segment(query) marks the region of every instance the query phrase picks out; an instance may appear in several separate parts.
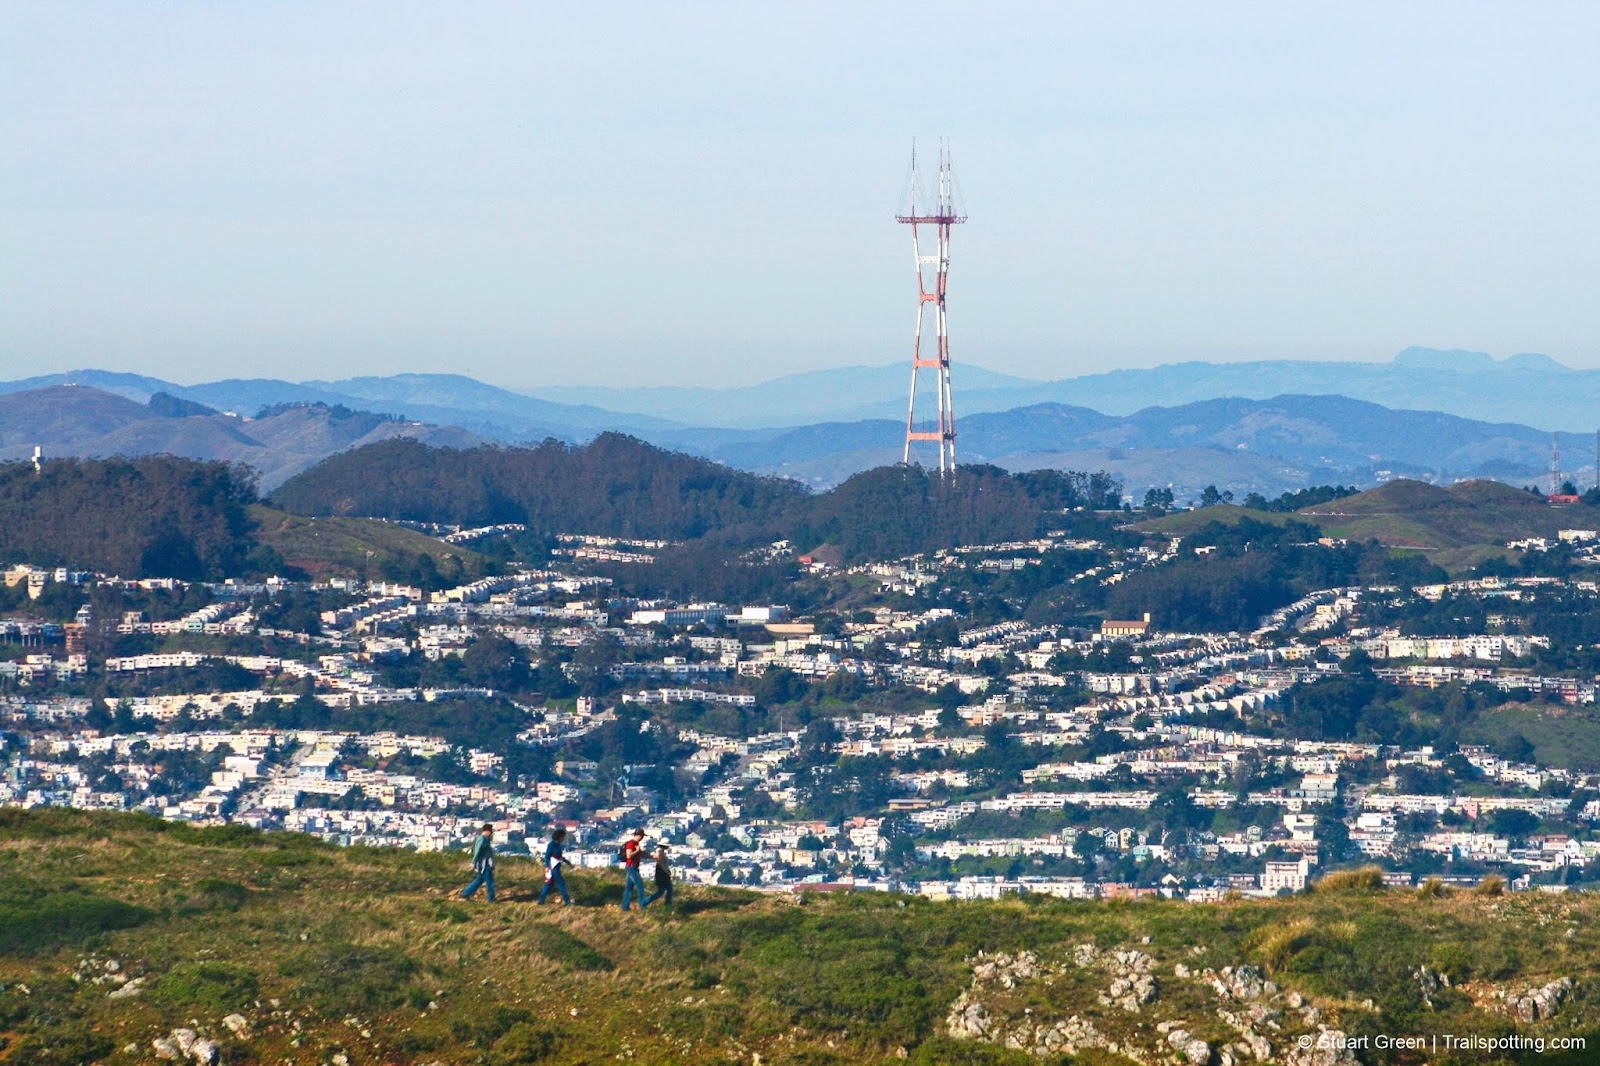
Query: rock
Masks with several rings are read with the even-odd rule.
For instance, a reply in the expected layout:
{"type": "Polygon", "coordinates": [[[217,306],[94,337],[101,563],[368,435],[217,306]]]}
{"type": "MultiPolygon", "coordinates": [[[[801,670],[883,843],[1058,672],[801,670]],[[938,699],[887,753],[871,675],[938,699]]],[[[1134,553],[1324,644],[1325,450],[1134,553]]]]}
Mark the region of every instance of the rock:
{"type": "Polygon", "coordinates": [[[142,994],[145,978],[139,977],[128,981],[120,986],[107,993],[107,998],[113,1000],[127,999],[142,994]]]}
{"type": "Polygon", "coordinates": [[[1562,978],[1539,987],[1516,991],[1496,991],[1494,998],[1502,1001],[1504,1009],[1522,1022],[1527,1023],[1548,1019],[1555,1015],[1573,987],[1572,978],[1562,978]]]}
{"type": "Polygon", "coordinates": [[[1167,1042],[1194,1066],[1208,1066],[1212,1056],[1211,1048],[1204,1040],[1194,1037],[1186,1029],[1178,1028],[1168,1033],[1167,1042]]]}
{"type": "Polygon", "coordinates": [[[242,1014],[232,1013],[223,1018],[223,1023],[237,1038],[244,1039],[250,1035],[250,1023],[242,1014]]]}
{"type": "Polygon", "coordinates": [[[1304,1005],[1304,1000],[1300,993],[1296,991],[1291,991],[1286,998],[1287,1005],[1292,1009],[1299,1009],[1304,1005]]]}
{"type": "Polygon", "coordinates": [[[1201,975],[1220,997],[1247,1001],[1259,999],[1266,993],[1260,969],[1247,964],[1236,968],[1224,967],[1219,971],[1204,970],[1201,975]]]}
{"type": "Polygon", "coordinates": [[[108,973],[116,973],[120,971],[121,967],[119,962],[113,958],[105,962],[104,967],[108,973]]]}
{"type": "Polygon", "coordinates": [[[1040,970],[1037,955],[1030,951],[1023,951],[1014,956],[1004,953],[987,956],[980,952],[972,966],[975,983],[995,982],[1008,989],[1015,988],[1018,982],[1039,976],[1040,970]]]}
{"type": "Polygon", "coordinates": [[[192,1048],[199,1037],[195,1030],[186,1028],[179,1028],[172,1031],[170,1035],[172,1040],[184,1055],[188,1056],[192,1048]]]}
{"type": "Polygon", "coordinates": [[[345,1053],[340,1052],[333,1055],[331,1059],[332,1066],[349,1066],[349,1058],[345,1053]]]}
{"type": "Polygon", "coordinates": [[[1073,961],[1077,967],[1082,968],[1092,965],[1098,953],[1092,943],[1081,943],[1074,948],[1073,961]]]}
{"type": "Polygon", "coordinates": [[[1110,957],[1113,979],[1107,992],[1099,993],[1098,1000],[1102,1005],[1114,1006],[1132,1013],[1139,1013],[1142,1006],[1154,1000],[1157,995],[1157,985],[1152,973],[1153,961],[1150,956],[1135,950],[1114,952],[1110,957]]]}
{"type": "Polygon", "coordinates": [[[1186,979],[1190,977],[1192,973],[1191,969],[1185,964],[1180,962],[1174,965],[1174,976],[1180,979],[1186,979]]]}
{"type": "Polygon", "coordinates": [[[953,1003],[946,1019],[946,1028],[950,1035],[958,1039],[988,1040],[993,1023],[986,1006],[968,992],[963,992],[953,1003]]]}
{"type": "Polygon", "coordinates": [[[174,1042],[168,1038],[163,1037],[152,1040],[152,1046],[157,1059],[174,1060],[180,1058],[182,1054],[174,1042]]]}
{"type": "Polygon", "coordinates": [[[203,1037],[196,1040],[189,1049],[189,1057],[203,1066],[210,1066],[217,1061],[218,1053],[216,1045],[209,1039],[203,1037]]]}

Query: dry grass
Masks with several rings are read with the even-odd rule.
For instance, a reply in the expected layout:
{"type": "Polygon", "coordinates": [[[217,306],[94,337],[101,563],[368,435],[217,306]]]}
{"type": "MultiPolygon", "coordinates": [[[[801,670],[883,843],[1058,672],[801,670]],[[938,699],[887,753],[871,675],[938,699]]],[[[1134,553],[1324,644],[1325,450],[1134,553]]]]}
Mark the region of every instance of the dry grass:
{"type": "Polygon", "coordinates": [[[1345,892],[1371,892],[1384,890],[1383,870],[1374,864],[1354,869],[1332,871],[1308,885],[1308,891],[1322,893],[1345,892]]]}

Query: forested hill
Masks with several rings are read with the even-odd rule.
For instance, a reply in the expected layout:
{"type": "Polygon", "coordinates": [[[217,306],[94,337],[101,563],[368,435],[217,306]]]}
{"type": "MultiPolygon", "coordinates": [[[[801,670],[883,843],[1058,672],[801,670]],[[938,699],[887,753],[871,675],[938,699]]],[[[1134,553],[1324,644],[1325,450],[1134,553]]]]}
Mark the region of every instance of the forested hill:
{"type": "Polygon", "coordinates": [[[607,432],[581,448],[553,440],[531,447],[432,448],[411,440],[390,440],[336,455],[284,483],[273,494],[273,502],[286,510],[307,515],[350,515],[477,526],[513,522],[526,523],[532,532],[544,535],[576,531],[619,536],[682,539],[741,525],[774,531],[807,494],[798,483],[745,473],[700,459],[650,446],[627,436],[607,432]]]}
{"type": "Polygon", "coordinates": [[[257,497],[253,479],[244,468],[221,462],[199,462],[166,456],[143,456],[135,458],[48,460],[36,474],[31,463],[0,464],[0,560],[97,569],[117,574],[201,578],[234,575],[249,568],[249,553],[255,548],[246,507],[257,497]]]}
{"type": "Polygon", "coordinates": [[[351,515],[468,525],[521,522],[540,535],[568,532],[667,539],[694,539],[714,534],[735,541],[788,538],[802,549],[833,543],[850,559],[890,557],[928,548],[1032,536],[1064,509],[1118,506],[1121,486],[1105,475],[1050,471],[1010,474],[996,467],[963,467],[951,485],[916,468],[884,467],[859,474],[828,492],[814,496],[796,482],[753,475],[616,434],[603,434],[585,447],[549,441],[534,447],[433,448],[407,439],[382,442],[335,456],[283,484],[272,494],[275,506],[306,515],[351,515]]]}

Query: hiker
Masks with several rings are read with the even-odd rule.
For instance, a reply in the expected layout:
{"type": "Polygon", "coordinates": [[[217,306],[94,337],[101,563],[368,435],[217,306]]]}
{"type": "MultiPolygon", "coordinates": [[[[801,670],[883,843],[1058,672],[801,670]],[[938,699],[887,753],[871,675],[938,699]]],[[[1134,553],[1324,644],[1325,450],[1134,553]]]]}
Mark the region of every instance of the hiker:
{"type": "Polygon", "coordinates": [[[545,877],[544,884],[535,903],[541,905],[553,885],[560,894],[564,906],[571,906],[571,900],[562,873],[562,867],[568,863],[564,858],[564,844],[566,837],[566,828],[554,828],[544,852],[545,877]]]}
{"type": "Polygon", "coordinates": [[[493,872],[494,865],[493,828],[492,824],[484,824],[472,852],[472,864],[477,876],[461,893],[462,899],[470,899],[481,885],[485,886],[487,901],[492,904],[495,900],[495,892],[493,872]]]}
{"type": "Polygon", "coordinates": [[[635,828],[631,837],[622,844],[619,853],[619,858],[623,862],[625,871],[625,884],[621,907],[622,911],[628,911],[631,898],[637,898],[642,911],[645,894],[640,868],[640,862],[644,852],[643,843],[646,834],[642,828],[635,828]]]}
{"type": "Polygon", "coordinates": [[[671,872],[668,862],[668,845],[660,844],[656,849],[654,879],[656,891],[642,901],[641,907],[647,907],[652,903],[664,898],[666,907],[673,907],[673,884],[671,872]]]}

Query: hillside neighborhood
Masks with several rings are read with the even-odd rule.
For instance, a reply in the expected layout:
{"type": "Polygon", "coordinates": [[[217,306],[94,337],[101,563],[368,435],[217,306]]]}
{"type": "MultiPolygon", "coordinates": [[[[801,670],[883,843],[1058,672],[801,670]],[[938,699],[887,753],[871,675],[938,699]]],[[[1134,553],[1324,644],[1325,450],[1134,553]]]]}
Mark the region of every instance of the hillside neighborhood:
{"type": "MultiPolygon", "coordinates": [[[[1469,885],[1497,873],[1516,887],[1558,890],[1590,880],[1600,848],[1600,779],[1593,747],[1529,743],[1533,727],[1461,743],[1430,738],[1394,716],[1400,704],[1448,718],[1469,705],[1494,709],[1493,721],[1592,722],[1595,671],[1559,667],[1575,643],[1570,623],[1539,629],[1552,610],[1592,613],[1600,584],[1580,576],[1488,576],[1420,586],[1370,585],[1317,589],[1239,632],[1171,632],[1143,617],[1069,626],[969,619],[954,590],[1072,560],[1061,582],[1108,585],[1209,549],[1178,537],[1138,536],[1116,545],[1059,534],[849,567],[804,558],[807,579],[856,608],[648,601],[621,595],[593,564],[641,559],[667,544],[569,534],[547,563],[439,590],[355,580],[188,583],[13,564],[3,571],[9,609],[0,618],[1,804],[139,810],[170,819],[294,830],[340,842],[438,850],[463,847],[486,819],[517,849],[538,852],[550,828],[568,828],[579,865],[610,866],[618,839],[636,827],[672,846],[682,879],[768,888],[872,889],[960,899],[1031,893],[1068,897],[1166,895],[1195,900],[1299,890],[1328,866],[1375,860],[1395,884],[1430,877],[1469,885]],[[1374,721],[1337,722],[1367,704],[1374,721]]],[[[1570,529],[1552,542],[1589,551],[1596,533],[1570,529]]],[[[514,533],[515,529],[451,530],[455,544],[514,533]]]]}

